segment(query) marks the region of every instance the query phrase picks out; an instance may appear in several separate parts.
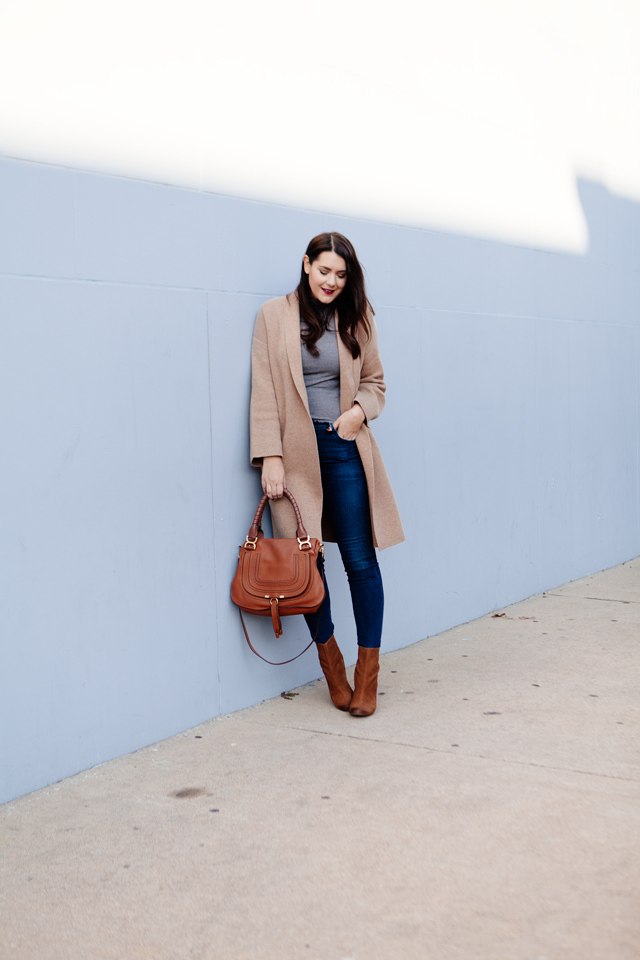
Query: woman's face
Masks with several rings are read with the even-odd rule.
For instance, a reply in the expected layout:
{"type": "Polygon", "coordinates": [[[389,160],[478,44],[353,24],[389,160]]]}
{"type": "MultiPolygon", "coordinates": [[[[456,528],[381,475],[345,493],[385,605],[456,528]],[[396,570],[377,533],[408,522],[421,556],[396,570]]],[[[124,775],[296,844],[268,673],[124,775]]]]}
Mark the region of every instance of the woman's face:
{"type": "Polygon", "coordinates": [[[304,257],[304,269],[309,278],[309,284],[312,295],[318,300],[325,304],[332,303],[339,295],[345,287],[347,282],[347,273],[345,260],[333,251],[324,251],[312,263],[306,253],[304,257]]]}

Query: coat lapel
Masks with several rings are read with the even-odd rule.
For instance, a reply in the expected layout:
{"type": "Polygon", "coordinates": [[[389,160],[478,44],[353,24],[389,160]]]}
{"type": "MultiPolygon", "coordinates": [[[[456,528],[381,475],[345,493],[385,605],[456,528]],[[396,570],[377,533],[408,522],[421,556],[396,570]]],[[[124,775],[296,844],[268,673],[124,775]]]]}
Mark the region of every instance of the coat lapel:
{"type": "MultiPolygon", "coordinates": [[[[285,334],[288,361],[295,386],[308,412],[309,410],[307,392],[305,387],[302,363],[300,332],[300,317],[297,297],[293,294],[286,298],[286,304],[284,316],[285,334]]],[[[337,339],[338,343],[340,367],[340,409],[343,414],[352,408],[355,395],[357,391],[354,367],[356,362],[338,334],[337,339]]]]}
{"type": "Polygon", "coordinates": [[[302,364],[300,332],[300,317],[297,296],[293,294],[287,297],[284,318],[286,349],[292,377],[297,390],[308,412],[309,409],[307,394],[304,379],[302,364]]]}
{"type": "Polygon", "coordinates": [[[350,351],[346,346],[338,333],[338,343],[340,366],[340,407],[341,413],[345,413],[353,407],[354,398],[357,391],[354,376],[354,361],[350,351]]]}

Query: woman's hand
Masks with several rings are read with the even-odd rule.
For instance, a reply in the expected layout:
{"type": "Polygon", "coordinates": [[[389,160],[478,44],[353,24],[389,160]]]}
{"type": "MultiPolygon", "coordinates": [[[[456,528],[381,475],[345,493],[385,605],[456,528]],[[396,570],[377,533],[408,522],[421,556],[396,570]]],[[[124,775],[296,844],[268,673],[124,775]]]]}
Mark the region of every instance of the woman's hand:
{"type": "Polygon", "coordinates": [[[365,419],[365,414],[363,408],[356,402],[353,407],[348,411],[344,413],[333,423],[333,427],[341,438],[348,440],[355,440],[361,426],[365,419]]]}
{"type": "Polygon", "coordinates": [[[262,472],[262,488],[264,493],[266,493],[269,499],[277,499],[282,498],[285,485],[285,477],[282,459],[280,456],[263,457],[262,472]]]}

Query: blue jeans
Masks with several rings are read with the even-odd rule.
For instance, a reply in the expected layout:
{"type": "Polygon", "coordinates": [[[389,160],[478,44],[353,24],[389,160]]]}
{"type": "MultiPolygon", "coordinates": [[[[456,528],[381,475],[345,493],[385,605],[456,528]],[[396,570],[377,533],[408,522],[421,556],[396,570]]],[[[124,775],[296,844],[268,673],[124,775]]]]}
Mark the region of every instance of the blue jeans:
{"type": "MultiPolygon", "coordinates": [[[[333,527],[349,583],[357,631],[358,646],[379,648],[381,641],[384,600],[382,580],[372,537],[368,492],[365,474],[355,442],[342,439],[330,424],[314,420],[322,479],[324,510],[333,527]]],[[[325,577],[326,596],[318,612],[305,616],[311,635],[320,643],[325,643],[334,634],[328,586],[325,577]]]]}

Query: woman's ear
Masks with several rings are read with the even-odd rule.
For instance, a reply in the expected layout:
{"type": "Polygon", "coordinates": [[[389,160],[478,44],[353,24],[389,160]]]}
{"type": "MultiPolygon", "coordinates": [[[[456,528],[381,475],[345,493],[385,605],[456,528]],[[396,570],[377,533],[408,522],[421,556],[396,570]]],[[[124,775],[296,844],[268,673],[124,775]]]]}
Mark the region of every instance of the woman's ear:
{"type": "Polygon", "coordinates": [[[303,263],[304,269],[306,274],[309,275],[310,271],[310,266],[311,266],[309,258],[307,254],[305,254],[303,258],[303,263]]]}

